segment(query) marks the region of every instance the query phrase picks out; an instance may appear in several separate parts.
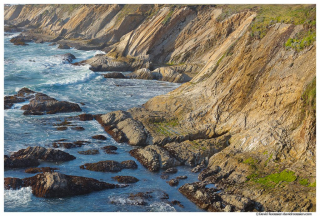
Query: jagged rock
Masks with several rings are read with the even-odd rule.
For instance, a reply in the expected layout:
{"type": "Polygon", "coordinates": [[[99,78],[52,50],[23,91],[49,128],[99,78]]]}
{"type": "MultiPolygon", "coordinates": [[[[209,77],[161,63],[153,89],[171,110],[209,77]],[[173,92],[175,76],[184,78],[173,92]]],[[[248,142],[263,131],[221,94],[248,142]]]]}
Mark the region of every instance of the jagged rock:
{"type": "Polygon", "coordinates": [[[99,150],[95,149],[88,149],[90,150],[82,151],[78,151],[79,154],[90,155],[92,155],[99,154],[99,150]]]}
{"type": "Polygon", "coordinates": [[[26,40],[18,36],[19,37],[14,37],[10,39],[10,42],[14,44],[15,45],[23,45],[21,46],[29,45],[25,42],[30,42],[26,40]]]}
{"type": "Polygon", "coordinates": [[[175,200],[171,201],[172,206],[173,205],[177,205],[182,208],[184,208],[184,204],[183,206],[180,201],[176,200],[175,200]]]}
{"type": "Polygon", "coordinates": [[[93,120],[93,115],[91,114],[83,114],[79,115],[79,120],[82,121],[88,121],[93,120]]]}
{"type": "Polygon", "coordinates": [[[164,149],[158,146],[154,145],[150,145],[142,149],[134,149],[129,152],[132,156],[136,158],[141,164],[147,168],[152,172],[157,171],[161,168],[166,169],[171,167],[180,165],[181,163],[173,157],[164,149]]]}
{"type": "Polygon", "coordinates": [[[51,114],[69,112],[77,112],[81,111],[81,109],[78,104],[72,103],[65,101],[57,101],[57,100],[42,93],[36,93],[34,98],[31,99],[29,104],[21,107],[22,110],[25,110],[33,112],[46,112],[47,114],[51,114]]]}
{"type": "Polygon", "coordinates": [[[87,194],[96,191],[107,189],[111,189],[116,188],[121,186],[98,181],[95,179],[77,176],[67,175],[55,172],[51,173],[47,172],[45,173],[41,173],[29,178],[19,179],[5,178],[5,189],[17,189],[21,187],[27,187],[31,186],[33,194],[38,197],[50,198],[61,197],[73,196],[87,194]]]}
{"type": "Polygon", "coordinates": [[[16,103],[20,103],[26,101],[26,100],[31,98],[34,97],[35,92],[27,88],[23,88],[18,91],[17,95],[9,96],[5,96],[4,99],[4,109],[9,109],[16,103]]]}
{"type": "Polygon", "coordinates": [[[35,173],[44,172],[42,173],[46,172],[50,172],[51,173],[55,171],[56,170],[58,170],[58,168],[44,167],[40,167],[38,168],[29,168],[25,170],[25,173],[35,173]]]}
{"type": "Polygon", "coordinates": [[[120,183],[124,183],[126,184],[131,183],[135,183],[139,181],[140,180],[136,178],[131,176],[116,176],[112,178],[114,179],[120,183]]]}
{"type": "Polygon", "coordinates": [[[173,187],[173,186],[177,186],[179,184],[179,180],[177,179],[172,179],[169,181],[167,181],[168,184],[173,187]]]}
{"type": "Polygon", "coordinates": [[[85,163],[85,164],[80,166],[81,169],[85,169],[93,171],[106,172],[118,172],[122,170],[123,169],[136,169],[137,167],[136,163],[133,161],[124,161],[120,163],[116,161],[108,160],[104,161],[102,161],[95,163],[85,163]]]}
{"type": "Polygon", "coordinates": [[[124,133],[128,140],[128,144],[136,146],[141,146],[146,145],[147,134],[146,133],[142,124],[134,119],[129,118],[122,121],[117,124],[117,128],[124,133]]]}
{"type": "Polygon", "coordinates": [[[104,140],[108,140],[107,139],[104,135],[95,135],[91,137],[93,138],[92,139],[104,140]]]}
{"type": "Polygon", "coordinates": [[[204,166],[200,165],[198,165],[192,169],[191,172],[197,173],[201,171],[202,168],[203,170],[204,166]]]}
{"type": "Polygon", "coordinates": [[[109,72],[111,73],[103,74],[104,78],[109,78],[122,79],[126,79],[126,76],[122,74],[124,73],[119,72],[109,72]]]}
{"type": "Polygon", "coordinates": [[[24,167],[35,166],[39,165],[38,159],[39,160],[50,162],[58,162],[74,160],[76,158],[68,153],[58,150],[51,149],[47,149],[43,147],[29,147],[26,149],[22,149],[18,151],[13,153],[10,157],[6,156],[5,156],[4,160],[5,168],[15,168],[24,167]]]}

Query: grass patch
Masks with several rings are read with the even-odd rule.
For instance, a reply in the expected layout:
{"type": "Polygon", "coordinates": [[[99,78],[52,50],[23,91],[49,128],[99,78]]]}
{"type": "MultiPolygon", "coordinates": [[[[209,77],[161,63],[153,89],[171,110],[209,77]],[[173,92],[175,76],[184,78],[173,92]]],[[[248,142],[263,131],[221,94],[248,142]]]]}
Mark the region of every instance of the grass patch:
{"type": "Polygon", "coordinates": [[[175,7],[170,7],[170,11],[166,16],[162,22],[162,24],[166,25],[171,19],[171,17],[173,13],[175,7]]]}
{"type": "Polygon", "coordinates": [[[297,178],[297,177],[293,171],[284,170],[283,172],[271,174],[262,178],[257,178],[252,180],[257,183],[258,183],[267,187],[271,187],[273,188],[280,182],[292,182],[296,180],[297,178]]]}
{"type": "Polygon", "coordinates": [[[242,162],[245,164],[254,165],[258,162],[257,160],[252,158],[253,157],[250,157],[242,162]]]}
{"type": "Polygon", "coordinates": [[[269,162],[273,156],[273,154],[271,154],[268,158],[264,165],[266,167],[269,162]]]}
{"type": "Polygon", "coordinates": [[[308,109],[315,112],[316,110],[316,76],[307,86],[305,90],[302,95],[303,103],[303,107],[304,109],[308,109]]]}
{"type": "Polygon", "coordinates": [[[316,181],[312,183],[310,183],[308,187],[316,187],[316,181]]]}
{"type": "Polygon", "coordinates": [[[289,38],[285,44],[286,49],[290,49],[291,48],[297,50],[295,51],[300,51],[309,46],[313,44],[314,41],[316,41],[316,32],[311,30],[310,30],[306,32],[303,32],[303,34],[298,34],[296,38],[289,38]]]}
{"type": "Polygon", "coordinates": [[[314,5],[258,5],[250,5],[220,5],[217,7],[222,8],[223,12],[216,20],[221,21],[228,17],[232,15],[246,10],[255,11],[257,15],[255,19],[251,24],[251,36],[253,36],[262,39],[266,34],[270,26],[276,23],[284,23],[298,25],[302,24],[308,29],[315,33],[316,19],[316,6],[314,5]]]}
{"type": "Polygon", "coordinates": [[[299,182],[300,185],[307,186],[309,184],[309,180],[307,179],[300,179],[299,182]]]}
{"type": "Polygon", "coordinates": [[[63,9],[61,10],[68,12],[68,14],[72,13],[74,10],[82,6],[81,4],[62,4],[59,6],[63,9]]]}
{"type": "Polygon", "coordinates": [[[173,128],[179,125],[179,123],[178,119],[173,119],[169,121],[164,121],[156,123],[154,123],[155,127],[155,131],[160,134],[167,136],[173,135],[174,134],[171,130],[171,128],[173,128]]]}

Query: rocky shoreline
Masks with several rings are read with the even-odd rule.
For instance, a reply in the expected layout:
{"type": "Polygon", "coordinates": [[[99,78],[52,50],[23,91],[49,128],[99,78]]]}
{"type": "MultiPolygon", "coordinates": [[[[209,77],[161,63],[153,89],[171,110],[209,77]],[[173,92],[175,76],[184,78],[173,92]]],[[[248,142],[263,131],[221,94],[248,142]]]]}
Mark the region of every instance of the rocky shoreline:
{"type": "MultiPolygon", "coordinates": [[[[25,45],[32,41],[37,43],[51,42],[63,49],[75,48],[85,50],[101,49],[107,54],[99,54],[89,59],[72,64],[77,65],[89,64],[93,72],[113,72],[103,75],[107,79],[143,79],[185,83],[168,94],[155,97],[139,107],[97,115],[84,114],[78,117],[84,121],[95,119],[116,142],[133,146],[130,155],[151,172],[163,172],[162,177],[172,187],[179,186],[179,191],[201,209],[217,212],[252,211],[280,211],[287,212],[304,211],[316,211],[316,193],[315,163],[316,155],[315,62],[316,44],[310,34],[315,31],[314,17],[315,6],[300,6],[310,15],[303,24],[294,20],[269,20],[266,28],[259,24],[264,22],[263,10],[248,8],[234,12],[226,6],[180,6],[138,5],[129,11],[127,5],[91,5],[74,9],[73,13],[62,13],[51,5],[38,9],[26,5],[24,12],[21,7],[13,6],[5,11],[5,22],[13,25],[6,30],[16,30],[24,25],[30,29],[11,40],[14,45],[25,45]],[[199,182],[180,185],[185,177],[169,178],[176,168],[183,165],[193,167],[193,172],[199,172],[199,182]],[[47,10],[59,15],[63,21],[49,21],[50,25],[36,20],[17,19],[16,14],[38,13],[47,10]],[[128,71],[132,72],[126,75],[119,73],[128,71]],[[80,12],[88,16],[76,16],[80,12]],[[35,24],[44,25],[36,29],[35,24]]],[[[65,196],[64,192],[77,195],[120,186],[82,177],[65,175],[51,170],[26,179],[5,178],[5,188],[17,188],[31,186],[36,196],[47,197],[65,196]],[[61,186],[62,193],[56,191],[55,183],[61,186]],[[49,190],[41,189],[50,181],[49,190]],[[81,187],[88,184],[89,189],[81,187]],[[49,179],[59,179],[53,182],[49,179]]],[[[83,111],[78,104],[54,99],[47,95],[23,88],[14,96],[5,96],[5,109],[9,109],[15,104],[30,100],[28,105],[21,106],[25,115],[37,115],[83,111]]],[[[72,155],[64,155],[62,151],[30,147],[5,158],[5,168],[32,167],[39,165],[39,161],[73,159],[72,155]]],[[[134,161],[104,161],[80,165],[81,169],[102,172],[118,172],[124,169],[135,169],[137,165],[134,161]]],[[[127,204],[144,205],[150,199],[149,193],[126,197],[127,204]]],[[[129,176],[118,176],[117,181],[127,183],[138,182],[129,176]]],[[[76,147],[74,143],[64,143],[60,141],[55,146],[76,147]]],[[[72,63],[73,57],[68,54],[62,58],[68,63],[72,63]]],[[[115,154],[117,149],[106,147],[106,153],[115,154]]],[[[59,129],[66,130],[68,125],[63,125],[59,129]]],[[[95,151],[82,154],[99,154],[95,151]]]]}

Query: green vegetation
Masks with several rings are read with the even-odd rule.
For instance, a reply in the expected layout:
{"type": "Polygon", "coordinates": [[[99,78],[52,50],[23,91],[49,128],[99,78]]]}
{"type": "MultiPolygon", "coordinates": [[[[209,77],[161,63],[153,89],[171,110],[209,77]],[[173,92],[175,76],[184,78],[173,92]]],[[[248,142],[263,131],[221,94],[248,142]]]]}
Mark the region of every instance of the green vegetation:
{"type": "Polygon", "coordinates": [[[296,50],[296,51],[300,51],[304,49],[306,47],[310,46],[315,40],[316,42],[316,32],[314,31],[309,30],[308,32],[301,36],[297,36],[296,38],[289,38],[285,44],[285,46],[287,49],[292,48],[296,50]]]}
{"type": "Polygon", "coordinates": [[[170,11],[166,16],[162,22],[163,25],[164,23],[164,25],[168,23],[170,20],[174,10],[174,7],[170,7],[170,11]]]}
{"type": "Polygon", "coordinates": [[[273,154],[271,154],[268,158],[264,165],[265,166],[267,166],[268,162],[270,161],[273,156],[273,154]]]}
{"type": "Polygon", "coordinates": [[[315,112],[316,110],[316,76],[307,86],[305,90],[302,95],[303,102],[304,108],[304,109],[308,109],[315,112]]]}
{"type": "Polygon", "coordinates": [[[293,171],[284,170],[283,172],[271,174],[265,177],[261,178],[250,178],[255,182],[261,184],[267,187],[271,187],[273,188],[280,182],[292,182],[296,180],[297,178],[297,177],[293,171]]]}
{"type": "Polygon", "coordinates": [[[75,10],[76,9],[82,6],[81,4],[62,4],[59,6],[63,9],[61,10],[68,12],[68,14],[69,14],[75,10]]]}
{"type": "Polygon", "coordinates": [[[307,179],[303,179],[303,178],[299,180],[299,184],[305,186],[307,186],[309,184],[309,180],[307,179]]]}
{"type": "Polygon", "coordinates": [[[312,183],[309,183],[311,184],[307,187],[316,187],[316,181],[312,183]]]}
{"type": "MultiPolygon", "coordinates": [[[[251,24],[251,36],[261,39],[266,35],[270,26],[276,23],[284,23],[298,25],[302,24],[306,30],[304,34],[300,35],[294,38],[297,42],[293,43],[295,48],[298,46],[300,50],[309,45],[315,40],[316,24],[316,5],[218,5],[219,8],[222,8],[223,12],[216,20],[221,21],[230,16],[236,13],[247,10],[254,11],[258,14],[255,19],[251,24]]],[[[290,43],[288,41],[288,46],[290,43]]]]}
{"type": "Polygon", "coordinates": [[[141,5],[137,4],[126,4],[121,10],[118,14],[117,18],[116,23],[117,24],[124,19],[125,16],[137,12],[137,11],[141,5]]]}
{"type": "Polygon", "coordinates": [[[166,136],[170,136],[170,135],[174,134],[170,129],[179,125],[179,123],[178,119],[173,119],[169,121],[165,121],[154,123],[155,127],[155,131],[158,133],[162,134],[166,136]]]}
{"type": "Polygon", "coordinates": [[[252,158],[253,157],[250,157],[242,162],[245,164],[254,165],[258,162],[257,160],[252,158]]]}

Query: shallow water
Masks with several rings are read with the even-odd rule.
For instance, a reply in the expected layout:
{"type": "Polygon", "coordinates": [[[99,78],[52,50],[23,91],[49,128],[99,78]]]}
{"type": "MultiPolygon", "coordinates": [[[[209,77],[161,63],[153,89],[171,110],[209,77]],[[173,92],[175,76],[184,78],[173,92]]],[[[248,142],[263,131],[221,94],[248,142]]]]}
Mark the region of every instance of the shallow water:
{"type": "MultiPolygon", "coordinates": [[[[63,63],[57,55],[70,52],[76,56],[76,62],[92,57],[102,51],[61,50],[54,46],[50,46],[46,43],[41,44],[29,43],[29,46],[15,46],[9,42],[11,36],[5,36],[4,69],[4,95],[14,95],[21,87],[27,87],[35,91],[44,93],[57,99],[78,103],[85,103],[81,107],[84,112],[36,116],[24,116],[20,107],[26,103],[17,104],[11,109],[4,111],[4,153],[7,154],[29,146],[38,146],[51,147],[53,140],[66,139],[70,141],[84,140],[92,142],[80,148],[68,149],[59,148],[77,157],[75,160],[58,164],[54,163],[41,163],[41,167],[46,166],[57,167],[61,173],[88,177],[111,183],[118,183],[110,177],[118,175],[128,175],[137,177],[140,181],[125,188],[121,188],[96,192],[86,195],[64,198],[45,199],[33,196],[30,188],[23,188],[19,190],[4,190],[4,211],[62,211],[66,212],[111,211],[202,211],[180,193],[177,188],[185,183],[197,181],[197,174],[190,172],[191,168],[187,167],[178,167],[178,173],[170,175],[170,179],[180,175],[187,175],[188,179],[180,180],[180,184],[175,187],[169,186],[166,181],[160,178],[161,173],[151,173],[127,153],[133,148],[125,143],[119,144],[110,137],[96,121],[89,121],[83,122],[71,120],[72,124],[84,127],[85,131],[74,131],[69,128],[65,131],[57,131],[55,124],[63,121],[65,117],[78,115],[82,113],[101,114],[116,110],[124,110],[141,105],[154,96],[164,94],[178,87],[180,84],[146,80],[134,80],[106,79],[99,73],[95,73],[89,70],[89,66],[75,66],[63,63]],[[117,173],[105,173],[83,170],[78,167],[85,163],[102,161],[100,160],[115,160],[120,162],[126,160],[135,160],[138,165],[138,169],[134,170],[125,169],[117,173]],[[129,194],[142,191],[156,191],[153,193],[160,193],[164,191],[169,194],[169,201],[178,200],[186,207],[171,206],[165,200],[155,199],[148,201],[146,205],[140,206],[132,205],[127,198],[129,194]],[[82,155],[77,152],[89,149],[98,149],[106,145],[114,145],[118,147],[118,154],[112,155],[106,154],[102,151],[97,155],[82,155]],[[103,142],[91,139],[92,135],[103,134],[109,138],[103,142]]],[[[23,178],[35,175],[24,173],[24,169],[5,170],[4,176],[23,178]]]]}

